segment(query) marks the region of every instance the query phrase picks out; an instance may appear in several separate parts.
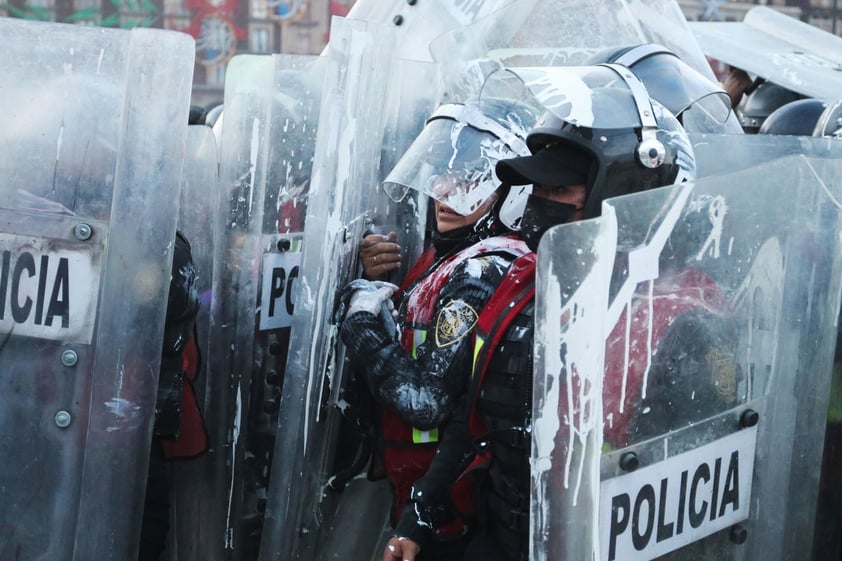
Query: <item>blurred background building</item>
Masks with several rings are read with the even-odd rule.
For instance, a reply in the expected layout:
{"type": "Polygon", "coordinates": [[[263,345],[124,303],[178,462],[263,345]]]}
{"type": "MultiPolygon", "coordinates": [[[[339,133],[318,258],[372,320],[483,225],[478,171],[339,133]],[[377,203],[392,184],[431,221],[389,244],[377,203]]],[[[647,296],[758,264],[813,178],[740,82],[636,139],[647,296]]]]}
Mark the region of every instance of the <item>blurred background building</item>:
{"type": "MultiPolygon", "coordinates": [[[[331,16],[346,16],[355,0],[0,0],[0,16],[87,25],[127,28],[142,26],[180,30],[196,38],[196,63],[194,73],[193,103],[206,106],[221,103],[227,62],[234,54],[246,53],[265,54],[274,53],[319,54],[327,42],[331,16]]],[[[747,10],[756,5],[765,5],[835,34],[840,34],[842,26],[839,22],[841,0],[756,0],[752,2],[737,2],[726,0],[678,0],[687,20],[740,21],[747,10]]],[[[378,0],[400,2],[406,0],[378,0]]]]}

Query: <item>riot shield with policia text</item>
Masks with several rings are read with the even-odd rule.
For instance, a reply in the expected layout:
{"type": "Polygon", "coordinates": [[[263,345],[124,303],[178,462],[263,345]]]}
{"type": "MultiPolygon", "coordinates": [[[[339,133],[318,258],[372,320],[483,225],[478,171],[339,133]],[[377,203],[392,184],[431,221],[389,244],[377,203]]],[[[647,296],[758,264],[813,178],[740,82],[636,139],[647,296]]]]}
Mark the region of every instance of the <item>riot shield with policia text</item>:
{"type": "Polygon", "coordinates": [[[102,29],[0,18],[0,34],[7,43],[0,58],[0,122],[0,172],[4,193],[0,210],[0,329],[3,333],[0,360],[0,547],[1,559],[127,560],[137,557],[146,472],[150,449],[177,213],[190,91],[195,46],[191,37],[171,31],[102,29]]]}
{"type": "Polygon", "coordinates": [[[191,487],[205,488],[193,498],[197,518],[188,533],[179,537],[204,559],[254,559],[259,549],[280,394],[301,253],[303,232],[325,62],[315,55],[240,55],[231,60],[227,68],[220,153],[220,186],[213,204],[213,281],[209,289],[210,315],[206,356],[205,414],[211,441],[215,444],[195,469],[191,487]]]}
{"type": "MultiPolygon", "coordinates": [[[[357,248],[373,217],[388,221],[400,216],[379,186],[386,172],[419,132],[437,100],[437,76],[430,63],[396,59],[395,32],[390,27],[348,19],[333,18],[314,163],[305,229],[299,283],[280,407],[260,560],[331,558],[338,555],[367,559],[378,548],[388,510],[388,491],[362,478],[348,480],[366,467],[365,441],[359,442],[344,431],[343,411],[354,405],[344,392],[348,386],[334,316],[337,292],[358,274],[357,248]]],[[[402,214],[413,221],[396,227],[407,263],[420,253],[427,201],[412,199],[403,203],[417,212],[402,214]]]]}
{"type": "MultiPolygon", "coordinates": [[[[694,184],[664,188],[608,201],[593,226],[574,224],[551,229],[539,246],[533,446],[531,559],[802,559],[812,545],[842,270],[839,257],[840,197],[835,185],[842,173],[842,159],[799,155],[770,159],[755,155],[761,165],[700,179],[694,184]],[[603,356],[587,351],[601,325],[603,356]]],[[[805,152],[821,153],[820,140],[805,152]]]]}

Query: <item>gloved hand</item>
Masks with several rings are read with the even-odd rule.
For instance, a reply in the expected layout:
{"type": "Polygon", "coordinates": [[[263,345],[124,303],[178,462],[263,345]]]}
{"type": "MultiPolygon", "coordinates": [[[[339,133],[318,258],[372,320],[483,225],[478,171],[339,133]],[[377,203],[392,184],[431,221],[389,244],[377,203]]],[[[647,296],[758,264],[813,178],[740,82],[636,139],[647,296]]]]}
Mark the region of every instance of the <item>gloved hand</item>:
{"type": "Polygon", "coordinates": [[[390,297],[399,289],[396,285],[382,281],[372,281],[357,279],[345,286],[340,296],[340,305],[335,317],[339,323],[358,313],[366,312],[379,317],[390,334],[395,334],[397,330],[395,319],[398,314],[390,297]]]}

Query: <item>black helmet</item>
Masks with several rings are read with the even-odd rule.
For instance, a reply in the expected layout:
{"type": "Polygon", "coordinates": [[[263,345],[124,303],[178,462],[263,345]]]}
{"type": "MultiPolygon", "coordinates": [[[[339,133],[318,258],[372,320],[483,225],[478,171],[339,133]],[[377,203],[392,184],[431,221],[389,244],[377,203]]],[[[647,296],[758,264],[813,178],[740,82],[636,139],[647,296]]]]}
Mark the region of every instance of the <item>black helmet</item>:
{"type": "Polygon", "coordinates": [[[819,119],[827,106],[826,102],[816,98],[807,98],[790,102],[778,108],[769,115],[758,130],[758,134],[786,135],[799,136],[811,136],[819,119]]]}
{"type": "Polygon", "coordinates": [[[643,82],[652,98],[662,105],[678,118],[687,132],[729,133],[742,133],[739,124],[731,116],[730,98],[724,89],[681,60],[673,51],[659,44],[649,43],[606,50],[589,58],[585,64],[597,64],[612,63],[627,67],[643,82]]]}
{"type": "Polygon", "coordinates": [[[204,124],[204,119],[206,111],[205,107],[199,105],[191,104],[189,110],[188,121],[188,125],[193,125],[204,124]]]}
{"type": "Polygon", "coordinates": [[[820,137],[826,137],[842,139],[842,97],[833,102],[828,104],[819,118],[813,131],[813,136],[820,137]]]}
{"type": "Polygon", "coordinates": [[[805,98],[804,96],[771,82],[761,82],[757,87],[745,100],[741,109],[741,124],[745,133],[757,134],[764,121],[777,109],[790,102],[805,98]]]}
{"type": "MultiPolygon", "coordinates": [[[[545,89],[538,97],[546,100],[550,108],[527,137],[527,145],[533,155],[505,160],[497,163],[497,173],[501,180],[516,185],[524,184],[567,185],[582,183],[587,187],[583,215],[588,218],[600,215],[603,201],[609,198],[695,179],[695,161],[692,148],[686,133],[676,118],[664,107],[650,99],[643,84],[627,68],[616,65],[600,65],[593,67],[568,67],[562,72],[583,74],[584,80],[577,84],[575,78],[567,76],[544,77],[530,76],[527,83],[541,83],[545,89]],[[592,74],[601,74],[605,79],[599,87],[592,74]]],[[[554,224],[544,224],[530,232],[523,231],[524,239],[535,248],[541,233],[554,224]]],[[[527,211],[531,206],[546,204],[540,199],[531,196],[527,211]]],[[[560,69],[551,69],[557,75],[560,69]]]]}

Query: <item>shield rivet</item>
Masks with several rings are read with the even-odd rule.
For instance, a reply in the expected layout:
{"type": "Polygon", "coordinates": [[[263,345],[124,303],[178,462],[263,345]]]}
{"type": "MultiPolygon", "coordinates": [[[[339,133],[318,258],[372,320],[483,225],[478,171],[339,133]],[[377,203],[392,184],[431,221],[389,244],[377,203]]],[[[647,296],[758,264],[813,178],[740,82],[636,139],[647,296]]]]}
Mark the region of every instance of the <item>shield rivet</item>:
{"type": "Polygon", "coordinates": [[[61,361],[64,366],[71,367],[76,365],[78,361],[78,356],[76,352],[72,350],[66,350],[61,353],[61,361]]]}
{"type": "Polygon", "coordinates": [[[71,416],[69,412],[62,410],[56,413],[54,419],[56,425],[60,428],[64,428],[68,427],[71,423],[71,416]]]}
{"type": "Polygon", "coordinates": [[[619,461],[620,468],[628,472],[635,471],[639,467],[640,463],[639,459],[635,452],[625,452],[621,457],[619,461]]]}
{"type": "Polygon", "coordinates": [[[82,223],[77,225],[74,229],[74,234],[78,240],[82,241],[86,241],[91,238],[92,234],[92,229],[90,225],[85,223],[82,223]]]}
{"type": "Polygon", "coordinates": [[[742,413],[740,417],[740,428],[747,428],[755,426],[759,421],[759,415],[754,409],[748,409],[742,413]]]}
{"type": "Polygon", "coordinates": [[[729,534],[729,538],[731,542],[737,544],[741,544],[745,542],[747,538],[747,529],[742,525],[738,524],[731,527],[729,534]]]}

